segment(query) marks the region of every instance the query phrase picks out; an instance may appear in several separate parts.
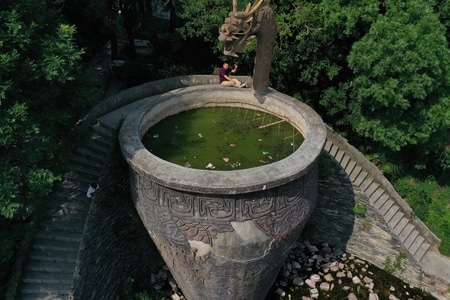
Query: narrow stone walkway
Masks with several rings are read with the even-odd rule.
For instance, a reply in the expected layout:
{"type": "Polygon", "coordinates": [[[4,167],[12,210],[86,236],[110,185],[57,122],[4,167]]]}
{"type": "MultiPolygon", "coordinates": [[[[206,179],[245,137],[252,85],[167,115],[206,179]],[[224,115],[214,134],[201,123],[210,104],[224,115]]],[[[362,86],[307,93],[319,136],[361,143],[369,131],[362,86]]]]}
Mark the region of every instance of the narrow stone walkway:
{"type": "Polygon", "coordinates": [[[77,148],[73,155],[69,172],[65,174],[63,179],[54,194],[53,199],[48,205],[47,215],[37,228],[37,233],[31,248],[26,266],[23,272],[16,299],[68,299],[72,288],[73,275],[77,265],[77,259],[84,232],[85,224],[89,211],[90,205],[87,201],[86,192],[91,182],[98,182],[104,172],[105,166],[108,162],[113,143],[112,138],[114,131],[96,124],[92,129],[90,140],[85,146],[77,148]]]}
{"type": "Polygon", "coordinates": [[[403,245],[407,249],[409,253],[424,269],[426,273],[435,275],[450,283],[450,258],[438,254],[437,249],[439,242],[437,238],[420,220],[413,216],[411,209],[397,193],[384,177],[380,178],[382,173],[374,174],[373,171],[365,169],[358,160],[366,158],[361,157],[356,158],[346,151],[345,147],[339,146],[345,141],[340,137],[337,145],[336,139],[329,134],[324,150],[328,152],[345,171],[353,185],[354,190],[360,190],[367,196],[370,205],[374,207],[383,217],[391,232],[403,245]]]}
{"type": "MultiPolygon", "coordinates": [[[[85,202],[85,193],[90,182],[99,180],[107,164],[112,146],[113,131],[130,110],[140,106],[140,102],[136,101],[99,117],[96,125],[92,127],[90,141],[84,146],[75,151],[70,172],[66,174],[53,201],[49,207],[49,212],[45,221],[41,224],[30,255],[29,260],[22,277],[18,299],[69,299],[73,275],[76,267],[78,250],[82,239],[84,227],[90,206],[85,202]]],[[[450,258],[439,255],[435,250],[435,241],[432,234],[427,233],[427,227],[423,228],[420,221],[411,219],[410,208],[400,204],[391,191],[375,179],[380,176],[372,176],[371,171],[366,168],[360,157],[355,158],[354,153],[349,153],[340,140],[330,134],[324,149],[340,167],[341,175],[348,179],[349,184],[345,186],[336,186],[352,198],[363,196],[367,198],[367,203],[383,218],[379,221],[385,225],[385,230],[390,232],[424,271],[447,283],[450,282],[450,258]]],[[[345,230],[355,230],[352,219],[345,230]]],[[[339,211],[327,211],[331,216],[338,215],[339,211]]],[[[445,290],[442,294],[443,299],[449,299],[445,290]]],[[[379,259],[384,258],[383,253],[379,253],[379,259]]]]}

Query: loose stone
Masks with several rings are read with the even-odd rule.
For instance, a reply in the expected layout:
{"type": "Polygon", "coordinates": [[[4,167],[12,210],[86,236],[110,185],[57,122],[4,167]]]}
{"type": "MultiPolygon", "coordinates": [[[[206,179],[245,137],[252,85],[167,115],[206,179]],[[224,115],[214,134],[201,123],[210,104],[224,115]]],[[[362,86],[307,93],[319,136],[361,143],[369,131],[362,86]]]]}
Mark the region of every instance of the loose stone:
{"type": "Polygon", "coordinates": [[[280,297],[284,297],[285,295],[285,291],[283,289],[279,288],[275,291],[280,297]]]}
{"type": "Polygon", "coordinates": [[[341,272],[337,272],[336,275],[337,278],[342,278],[346,277],[346,274],[345,273],[340,271],[341,272]]]}
{"type": "Polygon", "coordinates": [[[293,277],[292,284],[295,286],[299,286],[303,284],[304,282],[302,278],[300,277],[295,277],[294,279],[293,277]]]}
{"type": "Polygon", "coordinates": [[[320,285],[320,290],[325,291],[329,291],[331,290],[331,286],[330,283],[326,282],[322,282],[320,285]]]}
{"type": "Polygon", "coordinates": [[[379,298],[377,294],[375,293],[370,293],[369,296],[369,300],[379,300],[379,298]]]}
{"type": "Polygon", "coordinates": [[[316,299],[318,299],[319,296],[319,292],[317,288],[312,289],[310,290],[310,294],[311,298],[316,299]]]}
{"type": "Polygon", "coordinates": [[[359,277],[355,276],[352,278],[352,282],[355,284],[361,284],[361,281],[359,277]]]}
{"type": "Polygon", "coordinates": [[[333,274],[328,273],[324,276],[324,280],[328,282],[330,282],[334,281],[334,279],[332,275],[333,274]]]}
{"type": "Polygon", "coordinates": [[[315,282],[309,279],[308,279],[304,282],[311,288],[315,288],[315,282]]]}
{"type": "Polygon", "coordinates": [[[314,274],[310,276],[310,279],[315,282],[319,282],[321,280],[319,275],[315,274],[314,274]]]}

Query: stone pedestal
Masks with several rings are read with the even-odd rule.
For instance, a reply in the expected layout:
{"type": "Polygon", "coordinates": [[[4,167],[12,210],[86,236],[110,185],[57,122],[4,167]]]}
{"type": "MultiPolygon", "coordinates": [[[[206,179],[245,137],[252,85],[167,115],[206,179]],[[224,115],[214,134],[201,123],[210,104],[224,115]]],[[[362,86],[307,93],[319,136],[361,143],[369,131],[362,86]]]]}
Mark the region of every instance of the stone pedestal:
{"type": "Polygon", "coordinates": [[[123,154],[130,167],[133,202],[144,224],[187,299],[264,299],[275,279],[279,270],[314,209],[317,197],[318,180],[317,162],[326,138],[325,126],[319,116],[310,108],[297,100],[275,91],[269,93],[265,102],[260,105],[249,90],[207,85],[180,89],[143,100],[142,105],[127,117],[120,132],[120,141],[123,154]],[[183,111],[204,106],[233,106],[263,111],[287,120],[303,134],[305,140],[297,151],[288,157],[278,162],[255,168],[233,171],[200,170],[187,168],[170,163],[151,154],[141,143],[141,139],[150,127],[169,116],[183,111]]]}

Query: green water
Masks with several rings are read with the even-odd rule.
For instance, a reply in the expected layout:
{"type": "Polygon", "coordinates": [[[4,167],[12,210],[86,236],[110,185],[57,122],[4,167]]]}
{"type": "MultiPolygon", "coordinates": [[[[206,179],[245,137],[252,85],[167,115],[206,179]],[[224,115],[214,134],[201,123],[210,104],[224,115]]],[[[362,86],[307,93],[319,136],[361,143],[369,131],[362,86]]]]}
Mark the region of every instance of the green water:
{"type": "Polygon", "coordinates": [[[182,166],[199,169],[228,170],[245,169],[272,163],[280,160],[288,156],[298,149],[304,139],[300,132],[287,122],[273,115],[259,111],[242,108],[224,107],[207,107],[186,111],[167,118],[150,128],[141,141],[151,153],[165,160],[182,166]]]}

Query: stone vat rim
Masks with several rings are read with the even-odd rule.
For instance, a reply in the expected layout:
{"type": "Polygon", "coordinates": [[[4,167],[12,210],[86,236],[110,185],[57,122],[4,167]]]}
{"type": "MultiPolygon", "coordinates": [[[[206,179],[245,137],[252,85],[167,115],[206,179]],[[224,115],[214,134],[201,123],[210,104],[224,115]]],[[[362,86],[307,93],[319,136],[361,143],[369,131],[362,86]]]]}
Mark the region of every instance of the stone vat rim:
{"type": "Polygon", "coordinates": [[[249,89],[228,88],[214,85],[184,87],[140,100],[142,105],[130,112],[124,121],[119,134],[119,139],[123,155],[131,168],[141,176],[148,176],[154,182],[169,188],[207,194],[233,194],[255,192],[283,185],[305,174],[315,164],[326,141],[326,127],[319,115],[307,105],[289,96],[272,89],[270,90],[264,103],[258,103],[249,89]],[[206,170],[187,168],[164,160],[150,153],[141,142],[142,137],[147,129],[153,125],[147,125],[152,122],[150,117],[158,109],[165,113],[169,109],[179,110],[169,115],[184,111],[183,105],[191,106],[206,101],[210,103],[217,103],[217,106],[224,105],[223,99],[229,102],[236,101],[257,110],[266,111],[277,116],[287,117],[295,127],[301,131],[305,138],[301,146],[292,154],[282,160],[267,165],[246,169],[227,171],[206,170]],[[290,118],[295,115],[296,121],[290,118]],[[176,102],[177,108],[172,107],[176,102]]]}

